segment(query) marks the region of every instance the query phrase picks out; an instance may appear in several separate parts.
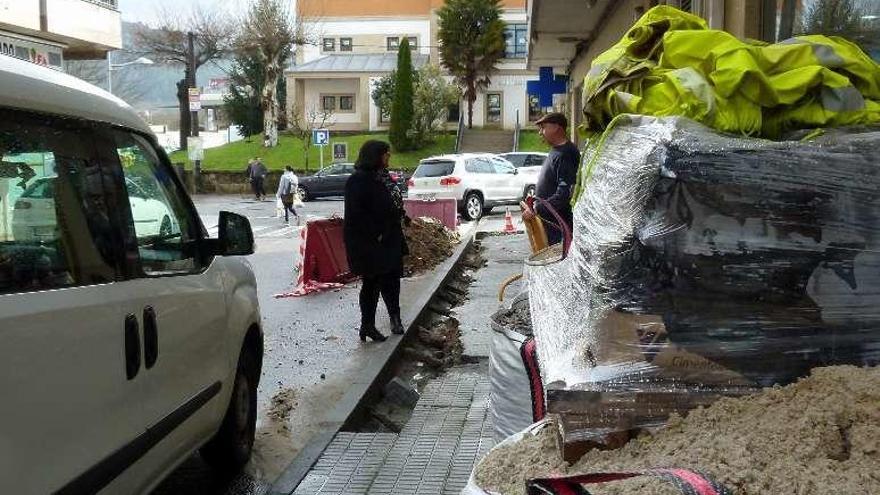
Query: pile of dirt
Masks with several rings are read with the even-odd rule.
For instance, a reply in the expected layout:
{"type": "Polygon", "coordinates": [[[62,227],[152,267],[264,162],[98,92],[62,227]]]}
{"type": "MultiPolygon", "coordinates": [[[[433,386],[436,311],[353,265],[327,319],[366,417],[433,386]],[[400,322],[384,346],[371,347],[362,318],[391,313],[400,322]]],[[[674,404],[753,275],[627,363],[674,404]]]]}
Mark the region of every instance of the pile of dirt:
{"type": "Polygon", "coordinates": [[[277,392],[271,399],[271,405],[266,415],[272,420],[279,423],[285,423],[289,417],[292,410],[298,405],[295,390],[291,388],[285,388],[277,392]]]}
{"type": "MultiPolygon", "coordinates": [[[[657,467],[682,467],[702,471],[725,485],[735,494],[790,493],[813,495],[833,493],[880,494],[880,478],[876,470],[880,459],[880,368],[857,368],[850,365],[814,369],[811,376],[789,386],[769,388],[749,397],[721,399],[708,408],[694,410],[685,417],[672,416],[667,427],[652,435],[644,434],[617,450],[588,452],[573,466],[568,466],[560,459],[554,428],[547,428],[538,435],[495,450],[482,461],[476,473],[479,486],[505,494],[523,494],[526,479],[551,475],[647,469],[657,467]]],[[[634,479],[589,488],[594,495],[618,495],[636,493],[643,495],[663,495],[679,493],[668,485],[654,479],[634,479]]]]}
{"type": "Polygon", "coordinates": [[[516,332],[523,335],[533,335],[530,310],[529,304],[517,304],[509,308],[503,309],[496,313],[493,317],[494,322],[501,326],[506,330],[516,332]]]}
{"type": "Polygon", "coordinates": [[[429,368],[442,369],[450,367],[461,362],[461,357],[463,353],[463,346],[460,339],[459,321],[455,318],[450,316],[441,318],[429,326],[421,326],[417,327],[418,344],[407,347],[407,353],[413,358],[425,363],[429,368]]]}
{"type": "Polygon", "coordinates": [[[437,221],[429,218],[414,218],[409,226],[403,227],[410,253],[404,259],[404,276],[408,277],[418,273],[432,269],[452,255],[455,246],[459,241],[458,235],[437,221]]]}

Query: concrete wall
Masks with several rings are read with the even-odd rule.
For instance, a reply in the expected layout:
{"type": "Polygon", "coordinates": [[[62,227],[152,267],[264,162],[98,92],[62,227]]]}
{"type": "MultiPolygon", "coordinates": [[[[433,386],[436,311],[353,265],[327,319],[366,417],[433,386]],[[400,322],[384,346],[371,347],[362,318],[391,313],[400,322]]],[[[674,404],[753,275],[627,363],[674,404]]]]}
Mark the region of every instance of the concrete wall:
{"type": "MultiPolygon", "coordinates": [[[[440,7],[444,4],[444,0],[297,0],[296,9],[299,14],[305,17],[320,17],[324,18],[358,16],[385,16],[392,17],[419,15],[425,15],[432,10],[440,7]]],[[[501,0],[500,5],[504,8],[513,8],[524,9],[526,5],[526,0],[501,0]]]]}
{"type": "Polygon", "coordinates": [[[118,11],[80,0],[46,0],[48,29],[49,32],[89,43],[115,48],[122,48],[121,25],[121,17],[118,11]]]}
{"type": "Polygon", "coordinates": [[[430,24],[429,16],[419,19],[404,19],[396,20],[376,18],[362,18],[347,20],[323,21],[306,23],[305,28],[309,34],[317,40],[317,46],[309,45],[304,46],[300,52],[303,58],[297,59],[298,63],[305,63],[327,55],[321,51],[321,37],[332,37],[337,39],[337,51],[332,54],[360,53],[386,53],[386,37],[417,36],[419,45],[419,52],[423,54],[429,54],[431,41],[430,24]],[[352,52],[338,52],[338,37],[352,37],[354,45],[369,45],[360,47],[354,46],[352,52]]]}
{"type": "Polygon", "coordinates": [[[38,1],[8,0],[0,0],[0,29],[5,25],[10,26],[15,26],[32,30],[40,30],[40,7],[38,1]]]}
{"type": "Polygon", "coordinates": [[[357,130],[366,128],[363,124],[367,121],[369,114],[369,101],[364,102],[359,78],[349,78],[345,79],[302,79],[304,86],[305,109],[321,108],[321,95],[346,94],[355,95],[355,107],[354,112],[344,113],[337,110],[333,116],[334,125],[328,127],[342,130],[347,129],[357,130]]]}

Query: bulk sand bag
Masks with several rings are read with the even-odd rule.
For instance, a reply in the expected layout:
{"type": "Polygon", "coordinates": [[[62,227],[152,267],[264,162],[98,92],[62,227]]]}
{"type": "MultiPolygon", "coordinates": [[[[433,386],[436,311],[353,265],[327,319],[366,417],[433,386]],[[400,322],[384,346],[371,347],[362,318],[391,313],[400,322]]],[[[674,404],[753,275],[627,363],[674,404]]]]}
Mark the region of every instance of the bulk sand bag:
{"type": "MultiPolygon", "coordinates": [[[[644,434],[616,450],[592,450],[571,465],[561,461],[555,425],[549,421],[538,423],[498,444],[476,466],[464,495],[524,495],[526,480],[601,472],[631,472],[657,468],[683,468],[702,473],[722,484],[734,495],[780,494],[819,495],[837,494],[870,495],[880,493],[880,479],[877,475],[880,454],[880,368],[860,368],[849,365],[814,369],[809,377],[785,387],[771,387],[749,397],[721,399],[708,408],[694,410],[684,417],[674,416],[667,427],[652,434],[644,434]]],[[[635,479],[587,487],[592,495],[674,495],[682,492],[667,483],[652,478],[635,479]]]]}
{"type": "Polygon", "coordinates": [[[489,362],[490,395],[489,410],[492,421],[495,441],[499,442],[519,431],[536,421],[534,407],[535,394],[531,390],[531,381],[523,355],[524,348],[532,335],[527,293],[523,293],[514,298],[509,307],[500,309],[491,316],[492,337],[489,362]]]}

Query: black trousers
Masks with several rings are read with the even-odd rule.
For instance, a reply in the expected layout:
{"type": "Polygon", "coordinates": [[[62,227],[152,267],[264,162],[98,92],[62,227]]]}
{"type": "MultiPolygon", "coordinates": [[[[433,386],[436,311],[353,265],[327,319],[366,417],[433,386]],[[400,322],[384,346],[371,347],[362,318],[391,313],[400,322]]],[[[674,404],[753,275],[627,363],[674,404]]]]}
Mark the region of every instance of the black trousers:
{"type": "Polygon", "coordinates": [[[361,314],[361,327],[366,328],[375,327],[375,318],[380,293],[385,303],[389,316],[400,316],[399,298],[401,285],[400,280],[403,271],[394,271],[389,273],[373,276],[364,276],[359,299],[361,314]]]}
{"type": "Polygon", "coordinates": [[[289,213],[291,213],[296,217],[298,217],[298,214],[294,207],[292,202],[290,203],[289,203],[282,201],[282,204],[284,209],[285,217],[285,221],[289,221],[289,213]]]}
{"type": "Polygon", "coordinates": [[[257,199],[265,197],[264,183],[264,179],[260,177],[252,178],[251,184],[252,188],[254,194],[257,199]]]}

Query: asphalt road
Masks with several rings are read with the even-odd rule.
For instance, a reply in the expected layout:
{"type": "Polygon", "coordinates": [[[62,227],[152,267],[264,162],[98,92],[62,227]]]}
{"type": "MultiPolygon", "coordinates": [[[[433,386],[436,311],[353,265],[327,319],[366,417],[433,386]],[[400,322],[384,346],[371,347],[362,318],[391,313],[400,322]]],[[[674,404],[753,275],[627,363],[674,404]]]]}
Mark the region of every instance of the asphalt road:
{"type": "MultiPolygon", "coordinates": [[[[249,218],[255,235],[256,252],[248,258],[256,275],[265,337],[265,356],[258,398],[259,414],[254,456],[244,475],[229,480],[219,477],[195,454],[175,471],[154,491],[152,495],[226,495],[263,494],[309,439],[323,417],[343,395],[365,363],[377,355],[375,344],[361,344],[355,331],[359,321],[357,304],[359,284],[354,283],[337,290],[296,298],[276,298],[275,294],[291,291],[295,286],[301,228],[275,217],[275,201],[256,202],[251,197],[202,195],[193,198],[204,224],[212,236],[216,235],[218,214],[222,210],[236,212],[249,218]],[[280,420],[271,418],[272,398],[283,394],[290,399],[286,402],[293,410],[280,420]]],[[[308,217],[342,216],[343,207],[341,198],[309,201],[299,210],[302,225],[308,217]]],[[[482,221],[480,230],[503,230],[505,212],[501,209],[482,221]]],[[[388,333],[383,308],[381,303],[377,320],[383,333],[388,333]]],[[[402,297],[406,295],[409,280],[404,280],[402,297]]]]}

